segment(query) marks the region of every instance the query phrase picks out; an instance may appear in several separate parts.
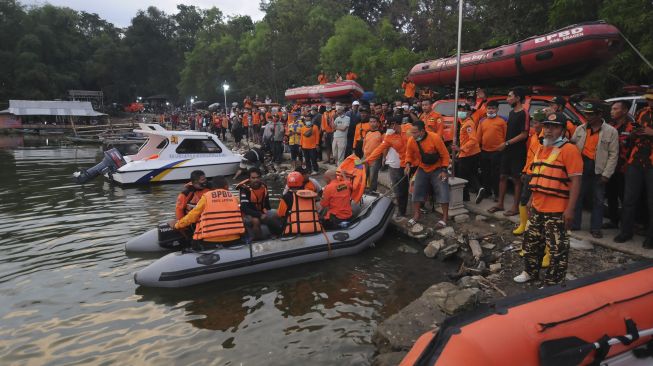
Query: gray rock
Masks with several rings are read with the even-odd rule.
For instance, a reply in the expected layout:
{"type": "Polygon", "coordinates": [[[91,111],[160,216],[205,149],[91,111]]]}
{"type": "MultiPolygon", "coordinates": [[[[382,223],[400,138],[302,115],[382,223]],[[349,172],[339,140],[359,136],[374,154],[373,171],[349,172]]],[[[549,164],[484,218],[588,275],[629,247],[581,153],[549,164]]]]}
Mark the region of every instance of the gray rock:
{"type": "Polygon", "coordinates": [[[458,280],[457,285],[462,288],[477,288],[480,286],[479,283],[479,279],[478,281],[479,276],[464,276],[458,280]]]}
{"type": "Polygon", "coordinates": [[[468,214],[459,214],[454,217],[454,221],[457,223],[463,223],[468,222],[470,218],[468,214]]]}
{"type": "Polygon", "coordinates": [[[465,311],[470,310],[475,307],[478,302],[479,298],[479,294],[481,290],[477,288],[466,288],[455,291],[452,291],[446,299],[443,308],[443,310],[446,314],[451,315],[465,311]]]}
{"type": "Polygon", "coordinates": [[[478,303],[481,290],[477,288],[467,288],[461,289],[450,282],[443,282],[434,285],[429,288],[417,299],[404,308],[381,323],[376,329],[372,339],[381,353],[386,353],[394,351],[404,351],[409,350],[420,335],[427,331],[436,329],[447,316],[471,309],[478,303]]]}
{"type": "Polygon", "coordinates": [[[499,274],[491,274],[484,278],[492,282],[497,282],[501,280],[501,278],[499,274]]]}
{"type": "Polygon", "coordinates": [[[481,245],[482,248],[490,250],[494,249],[496,246],[496,244],[492,243],[485,243],[481,245]]]}
{"type": "Polygon", "coordinates": [[[422,232],[424,229],[423,225],[416,223],[410,228],[410,232],[413,234],[417,234],[422,232]]]}
{"type": "Polygon", "coordinates": [[[583,250],[592,250],[594,249],[594,245],[590,242],[587,240],[580,240],[572,237],[571,239],[570,237],[570,247],[574,249],[583,250]]]}
{"type": "Polygon", "coordinates": [[[447,246],[440,250],[439,255],[440,260],[445,260],[451,257],[457,253],[460,247],[460,245],[456,243],[447,246]]]}
{"type": "Polygon", "coordinates": [[[404,244],[398,247],[397,248],[398,251],[409,254],[415,254],[419,252],[418,250],[408,245],[404,244]]]}
{"type": "Polygon", "coordinates": [[[449,237],[454,238],[455,236],[455,231],[452,226],[448,226],[444,228],[436,231],[440,236],[445,237],[449,237]]]}
{"type": "Polygon", "coordinates": [[[395,366],[399,364],[403,359],[406,356],[407,352],[392,352],[388,353],[384,353],[377,356],[372,362],[372,366],[395,366]]]}
{"type": "Polygon", "coordinates": [[[486,221],[487,219],[487,217],[482,215],[476,215],[475,220],[476,221],[486,221]]]}
{"type": "Polygon", "coordinates": [[[577,277],[572,274],[568,273],[567,273],[565,277],[566,280],[571,281],[577,279],[577,277]]]}
{"type": "Polygon", "coordinates": [[[490,265],[489,268],[491,272],[495,273],[500,271],[502,267],[501,263],[494,263],[490,265]]]}
{"type": "Polygon", "coordinates": [[[444,246],[444,240],[440,239],[441,240],[434,240],[428,243],[424,250],[424,254],[429,258],[434,258],[438,253],[444,246]]]}
{"type": "Polygon", "coordinates": [[[480,270],[484,270],[487,269],[487,266],[485,262],[483,261],[479,261],[479,262],[476,267],[476,269],[480,270]]]}

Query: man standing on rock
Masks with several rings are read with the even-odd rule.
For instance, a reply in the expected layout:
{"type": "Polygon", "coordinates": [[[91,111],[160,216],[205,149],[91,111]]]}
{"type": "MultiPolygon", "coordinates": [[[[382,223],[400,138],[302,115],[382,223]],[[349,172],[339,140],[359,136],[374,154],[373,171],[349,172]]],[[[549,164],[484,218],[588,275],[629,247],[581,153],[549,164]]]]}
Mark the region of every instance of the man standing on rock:
{"type": "Polygon", "coordinates": [[[411,135],[407,142],[406,155],[405,174],[409,176],[411,167],[416,167],[413,195],[412,199],[413,203],[412,212],[414,217],[408,221],[407,225],[411,227],[416,224],[420,217],[420,206],[426,199],[429,189],[433,190],[437,203],[441,204],[442,212],[442,219],[435,225],[438,229],[446,227],[448,218],[449,189],[447,168],[450,161],[450,156],[441,136],[434,132],[427,131],[423,121],[412,122],[411,135]]]}
{"type": "Polygon", "coordinates": [[[555,285],[565,280],[569,250],[569,238],[567,230],[571,228],[574,220],[574,211],[580,191],[583,171],[583,162],[580,151],[564,138],[565,121],[553,115],[548,116],[543,122],[543,129],[544,133],[542,145],[536,153],[528,172],[531,177],[530,186],[532,194],[529,204],[532,208],[532,213],[523,243],[525,266],[525,270],[513,279],[516,283],[522,283],[538,278],[541,263],[545,253],[545,247],[549,246],[551,256],[550,265],[545,274],[543,281],[544,285],[555,285]]]}

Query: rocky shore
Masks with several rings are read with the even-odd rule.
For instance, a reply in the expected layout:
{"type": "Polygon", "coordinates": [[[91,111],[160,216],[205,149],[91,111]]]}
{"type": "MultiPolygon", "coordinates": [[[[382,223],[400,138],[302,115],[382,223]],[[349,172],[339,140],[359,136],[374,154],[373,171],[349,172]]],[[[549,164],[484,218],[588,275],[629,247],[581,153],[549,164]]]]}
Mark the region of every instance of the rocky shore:
{"type": "MultiPolygon", "coordinates": [[[[447,274],[449,281],[435,283],[404,308],[380,322],[372,337],[378,353],[372,362],[373,366],[398,365],[420,335],[429,331],[437,331],[438,327],[447,317],[477,308],[481,304],[491,303],[497,299],[529,291],[537,291],[538,283],[516,284],[511,279],[523,269],[523,259],[519,255],[522,242],[521,238],[512,234],[514,224],[510,218],[481,213],[485,211],[474,204],[465,204],[469,212],[452,217],[448,227],[436,231],[430,224],[437,222],[438,213],[432,212],[422,215],[421,221],[410,229],[405,226],[406,219],[394,217],[389,228],[409,238],[415,243],[411,248],[421,248],[423,255],[433,261],[434,267],[445,261],[454,261],[457,265],[458,270],[447,274]]],[[[567,276],[568,281],[613,268],[642,259],[637,253],[626,253],[595,243],[577,235],[572,237],[567,276]]],[[[269,165],[265,180],[283,183],[291,167],[289,163],[269,165]]],[[[381,172],[378,178],[382,191],[391,185],[387,173],[381,172]]],[[[330,165],[319,163],[323,169],[336,168],[330,165]]]]}

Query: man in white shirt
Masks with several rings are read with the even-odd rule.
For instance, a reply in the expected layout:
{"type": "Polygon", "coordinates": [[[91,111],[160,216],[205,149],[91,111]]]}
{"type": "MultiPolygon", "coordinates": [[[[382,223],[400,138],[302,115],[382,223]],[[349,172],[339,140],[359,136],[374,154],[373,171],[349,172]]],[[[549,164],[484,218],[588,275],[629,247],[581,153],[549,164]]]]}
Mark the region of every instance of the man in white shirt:
{"type": "Polygon", "coordinates": [[[347,145],[347,140],[348,130],[350,122],[350,117],[344,114],[344,106],[337,104],[336,107],[336,113],[337,117],[335,118],[334,123],[335,130],[333,135],[332,150],[334,158],[337,160],[337,164],[340,165],[345,158],[345,153],[347,145]]]}

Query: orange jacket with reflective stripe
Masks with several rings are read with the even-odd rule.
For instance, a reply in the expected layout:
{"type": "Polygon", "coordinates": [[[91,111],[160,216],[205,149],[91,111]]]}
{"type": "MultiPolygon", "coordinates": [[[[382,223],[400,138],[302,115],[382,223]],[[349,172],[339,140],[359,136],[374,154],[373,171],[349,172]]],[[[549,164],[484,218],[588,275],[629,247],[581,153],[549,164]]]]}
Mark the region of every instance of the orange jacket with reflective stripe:
{"type": "MultiPolygon", "coordinates": [[[[322,228],[320,222],[315,200],[317,196],[315,192],[308,190],[299,190],[295,192],[290,192],[292,202],[290,210],[286,210],[283,214],[286,218],[286,224],[284,234],[307,234],[321,232],[322,228]]],[[[281,211],[279,214],[282,215],[281,211]]]]}
{"type": "Polygon", "coordinates": [[[331,214],[342,220],[350,219],[352,215],[351,201],[352,197],[352,193],[350,184],[344,180],[334,179],[327,184],[323,191],[323,196],[321,202],[320,201],[321,206],[327,210],[325,217],[328,219],[331,214]]]}
{"type": "Polygon", "coordinates": [[[460,147],[459,158],[474,156],[480,153],[480,149],[479,144],[476,133],[475,124],[474,120],[471,117],[462,122],[460,130],[459,141],[460,147]]]}
{"type": "Polygon", "coordinates": [[[187,227],[193,223],[199,222],[195,230],[194,239],[212,242],[223,242],[237,240],[245,231],[237,198],[233,196],[230,192],[226,190],[219,189],[205,193],[197,204],[197,206],[175,224],[175,229],[181,229],[187,227]]]}
{"type": "Polygon", "coordinates": [[[199,190],[195,189],[191,183],[187,183],[184,187],[184,191],[180,192],[177,198],[175,212],[177,221],[182,218],[196,206],[199,201],[204,194],[210,190],[206,188],[199,190]],[[194,206],[189,208],[189,205],[194,206]]]}

